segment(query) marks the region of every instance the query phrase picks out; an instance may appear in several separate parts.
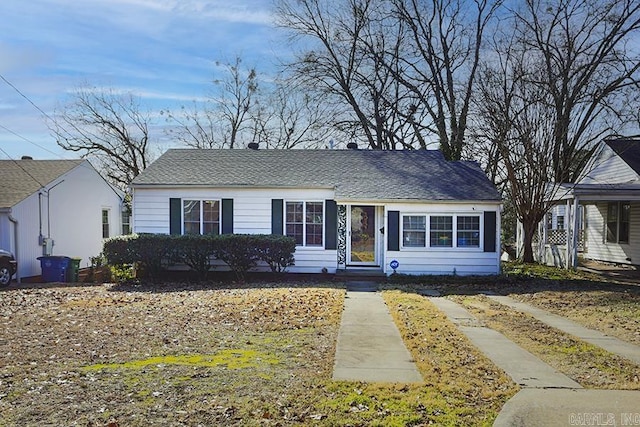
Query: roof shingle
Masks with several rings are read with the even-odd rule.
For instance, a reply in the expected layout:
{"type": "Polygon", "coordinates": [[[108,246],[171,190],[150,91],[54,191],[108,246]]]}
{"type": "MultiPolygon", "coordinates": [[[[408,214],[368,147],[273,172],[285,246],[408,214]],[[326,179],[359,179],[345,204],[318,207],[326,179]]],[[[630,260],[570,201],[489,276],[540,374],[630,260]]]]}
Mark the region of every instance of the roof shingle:
{"type": "Polygon", "coordinates": [[[0,160],[0,208],[10,208],[59,177],[82,163],[84,160],[0,160]]]}
{"type": "Polygon", "coordinates": [[[170,149],[133,180],[132,186],[203,186],[218,187],[307,188],[335,188],[337,200],[435,200],[449,201],[468,200],[483,200],[498,201],[502,199],[495,187],[476,163],[463,161],[447,162],[440,152],[434,150],[390,151],[358,150],[262,150],[240,149],[209,150],[197,149],[170,149]]]}

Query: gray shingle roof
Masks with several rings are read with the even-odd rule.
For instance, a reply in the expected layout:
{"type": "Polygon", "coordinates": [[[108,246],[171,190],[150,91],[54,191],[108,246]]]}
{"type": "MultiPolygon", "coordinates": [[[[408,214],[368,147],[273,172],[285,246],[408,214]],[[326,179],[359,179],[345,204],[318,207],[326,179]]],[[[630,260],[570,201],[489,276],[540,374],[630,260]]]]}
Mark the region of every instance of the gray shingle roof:
{"type": "Polygon", "coordinates": [[[337,200],[440,200],[444,201],[465,200],[483,200],[500,201],[501,197],[494,186],[475,162],[446,162],[439,151],[429,150],[401,151],[347,150],[253,150],[249,149],[219,150],[170,149],[133,180],[133,186],[153,185],[158,186],[264,187],[269,188],[335,188],[337,200]]]}
{"type": "Polygon", "coordinates": [[[82,160],[0,160],[0,208],[10,208],[38,190],[82,163],[82,160]]]}

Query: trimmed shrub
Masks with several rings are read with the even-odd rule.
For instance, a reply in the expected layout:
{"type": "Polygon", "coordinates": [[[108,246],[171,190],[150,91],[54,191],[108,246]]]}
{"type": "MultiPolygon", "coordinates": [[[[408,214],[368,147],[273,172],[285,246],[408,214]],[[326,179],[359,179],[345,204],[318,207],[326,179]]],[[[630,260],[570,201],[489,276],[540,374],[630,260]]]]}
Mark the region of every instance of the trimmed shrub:
{"type": "Polygon", "coordinates": [[[215,257],[226,263],[236,275],[237,279],[243,281],[246,273],[252,268],[255,267],[260,259],[258,248],[259,241],[262,236],[258,235],[240,234],[227,234],[216,237],[217,242],[215,252],[215,257]]]}
{"type": "Polygon", "coordinates": [[[134,235],[120,236],[109,239],[104,242],[103,253],[109,265],[116,266],[123,266],[129,264],[136,264],[136,275],[154,280],[159,278],[167,263],[173,259],[173,247],[172,236],[160,234],[132,234],[134,235]]]}
{"type": "Polygon", "coordinates": [[[258,254],[260,259],[268,264],[272,272],[277,273],[285,272],[288,267],[295,264],[293,253],[295,252],[296,246],[295,238],[279,235],[261,235],[257,243],[258,254]]]}
{"type": "Polygon", "coordinates": [[[175,262],[185,264],[196,273],[198,280],[206,279],[208,272],[212,269],[211,261],[213,257],[225,262],[235,274],[238,280],[244,280],[246,273],[257,265],[258,261],[263,261],[268,264],[272,272],[284,272],[289,266],[294,265],[295,240],[285,236],[240,234],[218,235],[186,235],[174,236],[162,234],[140,234],[138,235],[120,236],[109,239],[104,243],[103,253],[109,265],[121,268],[132,265],[136,265],[136,276],[157,280],[168,265],[175,262]]]}
{"type": "Polygon", "coordinates": [[[134,242],[139,236],[135,234],[130,234],[132,235],[118,236],[108,239],[104,242],[102,254],[106,260],[107,264],[114,265],[133,264],[136,260],[136,255],[134,252],[134,242]]]}
{"type": "Polygon", "coordinates": [[[218,237],[211,235],[182,235],[174,238],[174,242],[175,260],[188,266],[191,270],[195,272],[197,280],[205,280],[211,268],[211,257],[215,255],[216,248],[218,243],[218,237]]]}
{"type": "Polygon", "coordinates": [[[137,271],[142,277],[150,279],[154,281],[159,278],[167,265],[174,260],[175,256],[174,249],[174,237],[169,235],[159,234],[139,234],[137,239],[132,240],[133,251],[136,257],[135,261],[139,264],[137,271]]]}

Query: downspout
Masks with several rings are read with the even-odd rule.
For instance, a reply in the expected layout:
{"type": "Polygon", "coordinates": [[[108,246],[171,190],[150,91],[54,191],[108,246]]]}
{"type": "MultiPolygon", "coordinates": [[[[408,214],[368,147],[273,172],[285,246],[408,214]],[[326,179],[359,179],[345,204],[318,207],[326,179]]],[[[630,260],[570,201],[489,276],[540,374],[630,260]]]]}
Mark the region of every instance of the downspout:
{"type": "Polygon", "coordinates": [[[43,239],[44,237],[42,233],[42,227],[43,223],[42,218],[42,194],[43,196],[42,189],[41,189],[38,194],[38,200],[39,210],[38,208],[39,216],[39,244],[43,246],[43,239]]]}
{"type": "Polygon", "coordinates": [[[18,259],[19,255],[18,236],[18,220],[16,219],[9,212],[8,217],[8,218],[14,225],[14,251],[18,267],[16,271],[16,281],[21,284],[21,279],[20,275],[19,270],[21,264],[19,260],[18,259]]]}

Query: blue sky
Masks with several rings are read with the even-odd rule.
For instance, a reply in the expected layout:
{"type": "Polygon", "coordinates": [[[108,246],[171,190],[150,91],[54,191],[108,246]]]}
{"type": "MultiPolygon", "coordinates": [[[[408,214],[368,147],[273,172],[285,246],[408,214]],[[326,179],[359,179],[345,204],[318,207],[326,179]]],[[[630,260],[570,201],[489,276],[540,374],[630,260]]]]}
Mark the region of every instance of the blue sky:
{"type": "MultiPolygon", "coordinates": [[[[0,75],[51,117],[56,108],[63,104],[67,95],[76,88],[85,84],[136,93],[149,110],[174,109],[210,94],[214,87],[211,80],[221,76],[215,61],[230,62],[239,54],[247,66],[255,66],[260,72],[273,72],[282,46],[278,40],[279,32],[273,25],[269,0],[1,0],[0,5],[0,75]]],[[[58,147],[48,129],[45,117],[10,85],[0,78],[0,158],[18,158],[25,154],[39,159],[76,158],[78,153],[66,152],[58,147]]]]}

